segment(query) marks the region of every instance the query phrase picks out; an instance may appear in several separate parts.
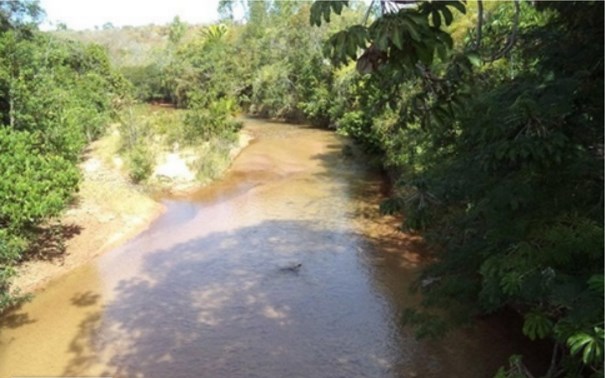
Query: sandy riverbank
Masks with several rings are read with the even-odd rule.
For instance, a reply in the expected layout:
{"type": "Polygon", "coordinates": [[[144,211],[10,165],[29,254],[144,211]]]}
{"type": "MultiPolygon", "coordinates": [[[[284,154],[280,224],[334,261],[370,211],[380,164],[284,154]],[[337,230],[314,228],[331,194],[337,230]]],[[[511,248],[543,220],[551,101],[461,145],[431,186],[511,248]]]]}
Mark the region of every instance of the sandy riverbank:
{"type": "MultiPolygon", "coordinates": [[[[103,149],[114,136],[110,135],[91,144],[81,165],[83,178],[74,205],[65,212],[61,218],[61,223],[76,232],[66,240],[66,250],[62,255],[49,260],[37,259],[25,262],[18,267],[18,275],[13,282],[13,287],[24,293],[30,293],[44,288],[49,282],[90,261],[95,257],[124,243],[146,229],[164,211],[164,206],[127,179],[120,169],[104,156],[103,149]]],[[[177,193],[184,193],[199,188],[199,184],[192,179],[176,175],[173,179],[177,193]]],[[[237,144],[230,153],[231,160],[235,159],[251,140],[252,136],[248,132],[242,131],[237,144]]],[[[174,159],[175,163],[181,166],[183,162],[174,159]]]]}

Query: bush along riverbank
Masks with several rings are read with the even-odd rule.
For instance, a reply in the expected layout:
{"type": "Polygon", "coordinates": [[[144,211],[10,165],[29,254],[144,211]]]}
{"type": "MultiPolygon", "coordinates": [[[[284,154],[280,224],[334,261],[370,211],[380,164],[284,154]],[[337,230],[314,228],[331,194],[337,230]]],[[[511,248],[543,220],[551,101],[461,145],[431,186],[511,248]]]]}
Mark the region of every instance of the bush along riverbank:
{"type": "Polygon", "coordinates": [[[70,230],[52,223],[74,200],[82,179],[78,164],[86,147],[104,133],[104,128],[115,116],[124,98],[128,96],[129,83],[112,68],[105,52],[100,46],[62,40],[38,31],[36,25],[43,13],[36,2],[15,2],[0,3],[0,173],[3,177],[0,181],[0,312],[23,298],[11,286],[19,264],[32,259],[45,258],[50,254],[59,254],[63,249],[63,235],[70,230]]]}
{"type": "Polygon", "coordinates": [[[120,123],[114,126],[112,132],[114,136],[113,142],[105,153],[108,159],[121,168],[133,182],[139,184],[149,191],[154,192],[158,191],[181,192],[209,183],[221,175],[229,166],[232,160],[249,141],[251,137],[245,132],[240,131],[241,125],[234,117],[234,107],[227,105],[221,109],[177,109],[168,104],[139,104],[126,109],[121,114],[120,123]]]}

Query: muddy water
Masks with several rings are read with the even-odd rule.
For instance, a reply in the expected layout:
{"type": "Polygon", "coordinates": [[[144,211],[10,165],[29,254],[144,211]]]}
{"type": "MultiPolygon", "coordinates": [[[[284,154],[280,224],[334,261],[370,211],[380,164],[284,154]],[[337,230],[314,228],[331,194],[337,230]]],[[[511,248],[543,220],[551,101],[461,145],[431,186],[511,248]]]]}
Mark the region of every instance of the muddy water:
{"type": "Polygon", "coordinates": [[[0,377],[25,376],[208,377],[488,377],[518,346],[502,325],[483,324],[476,329],[461,331],[440,342],[417,342],[399,320],[404,308],[418,302],[406,290],[417,272],[412,250],[394,254],[375,232],[361,210],[380,197],[381,177],[341,153],[343,141],[329,132],[309,128],[249,120],[246,127],[258,138],[239,156],[225,179],[185,199],[165,199],[168,211],[136,239],[50,285],[31,302],[2,319],[0,338],[0,377]]]}

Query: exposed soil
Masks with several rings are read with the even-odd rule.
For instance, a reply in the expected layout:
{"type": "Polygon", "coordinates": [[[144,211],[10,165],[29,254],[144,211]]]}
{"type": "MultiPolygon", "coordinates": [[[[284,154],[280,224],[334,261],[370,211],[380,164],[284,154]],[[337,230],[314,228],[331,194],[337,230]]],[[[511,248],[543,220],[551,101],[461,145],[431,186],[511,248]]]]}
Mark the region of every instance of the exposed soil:
{"type": "Polygon", "coordinates": [[[18,275],[14,282],[14,287],[24,292],[31,292],[41,288],[50,281],[87,262],[96,256],[124,242],[145,229],[163,210],[163,206],[140,191],[121,174],[118,168],[108,166],[97,154],[98,142],[91,144],[86,158],[81,165],[83,177],[75,204],[60,217],[62,225],[75,231],[67,236],[65,253],[49,258],[43,255],[22,264],[18,269],[18,275]]]}

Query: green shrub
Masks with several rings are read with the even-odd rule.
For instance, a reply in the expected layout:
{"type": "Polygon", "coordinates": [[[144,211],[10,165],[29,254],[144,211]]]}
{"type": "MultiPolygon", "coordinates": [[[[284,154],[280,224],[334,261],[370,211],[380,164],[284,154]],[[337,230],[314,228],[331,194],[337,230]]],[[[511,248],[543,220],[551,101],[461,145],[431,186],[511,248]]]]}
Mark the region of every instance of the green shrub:
{"type": "Polygon", "coordinates": [[[141,145],[139,145],[129,151],[128,156],[128,162],[130,177],[136,184],[145,180],[150,176],[153,171],[154,164],[154,160],[150,150],[146,148],[141,145]]]}
{"type": "MultiPolygon", "coordinates": [[[[40,226],[63,211],[77,190],[80,176],[77,164],[87,143],[99,136],[114,114],[113,110],[126,93],[123,79],[112,71],[104,50],[98,46],[59,40],[48,34],[38,32],[32,24],[23,29],[19,23],[0,28],[0,171],[2,175],[0,182],[0,312],[17,300],[10,288],[10,278],[15,274],[14,266],[37,238],[40,226]]],[[[16,0],[11,7],[3,10],[9,13],[7,17],[28,18],[26,5],[23,14],[10,14],[26,4],[16,0]]]]}
{"type": "Polygon", "coordinates": [[[27,248],[28,242],[33,236],[34,226],[59,214],[69,202],[78,185],[79,171],[74,164],[60,156],[41,153],[39,146],[39,139],[27,131],[12,131],[6,127],[0,127],[0,170],[3,176],[0,182],[0,312],[17,300],[10,292],[10,279],[14,274],[14,264],[18,262],[27,248]]]}
{"type": "Polygon", "coordinates": [[[170,101],[171,99],[170,92],[166,85],[166,72],[159,64],[153,63],[143,66],[124,67],[120,70],[124,77],[131,82],[134,88],[134,93],[137,99],[144,101],[170,101]]]}
{"type": "Polygon", "coordinates": [[[204,183],[209,182],[217,178],[229,166],[230,162],[229,154],[232,146],[232,144],[227,141],[214,138],[204,144],[198,151],[199,158],[195,161],[192,167],[196,174],[198,180],[204,183]]]}
{"type": "Polygon", "coordinates": [[[0,224],[9,229],[18,229],[33,225],[58,214],[66,205],[77,188],[79,177],[79,170],[74,164],[59,156],[42,153],[39,147],[39,140],[33,134],[26,132],[13,131],[5,127],[0,127],[0,171],[4,175],[0,183],[0,224]]]}
{"type": "Polygon", "coordinates": [[[231,99],[222,98],[220,99],[212,100],[205,104],[201,101],[194,102],[190,109],[188,109],[184,117],[183,124],[184,140],[190,143],[209,140],[216,137],[233,140],[236,132],[241,128],[241,124],[232,117],[235,110],[235,101],[231,99]]]}

